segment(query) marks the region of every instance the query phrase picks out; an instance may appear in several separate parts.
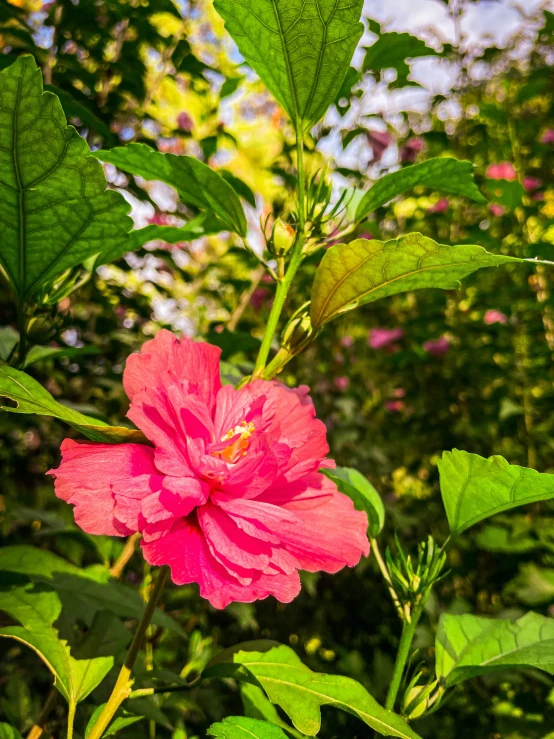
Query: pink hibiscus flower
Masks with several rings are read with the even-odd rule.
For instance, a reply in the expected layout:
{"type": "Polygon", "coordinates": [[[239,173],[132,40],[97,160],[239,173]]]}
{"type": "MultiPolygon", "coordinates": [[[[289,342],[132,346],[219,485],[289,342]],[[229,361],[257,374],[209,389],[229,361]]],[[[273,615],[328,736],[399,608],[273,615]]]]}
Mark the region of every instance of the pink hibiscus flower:
{"type": "Polygon", "coordinates": [[[510,162],[500,162],[488,166],[485,176],[489,179],[498,180],[506,180],[511,181],[516,180],[517,174],[514,165],[510,162]]]}
{"type": "Polygon", "coordinates": [[[443,336],[437,339],[426,341],[423,345],[423,349],[428,353],[436,357],[442,357],[449,351],[450,347],[450,342],[446,336],[443,336]]]}
{"type": "Polygon", "coordinates": [[[389,347],[404,337],[404,331],[400,328],[389,329],[376,327],[376,328],[371,329],[368,340],[369,346],[374,349],[380,349],[389,347]]]}
{"type": "Polygon", "coordinates": [[[234,601],[249,602],[272,595],[282,602],[290,602],[300,591],[299,570],[335,572],[346,566],[354,566],[369,550],[366,514],[355,510],[352,501],[318,470],[335,464],[327,458],[326,426],[317,419],[306,386],[293,390],[275,382],[255,381],[240,390],[220,384],[219,349],[211,345],[178,339],[164,329],[127,362],[123,383],[131,402],[128,415],[152,443],[111,445],[65,440],[62,445],[62,463],[54,474],[57,496],[75,506],[75,522],[88,533],[121,536],[141,532],[143,554],[151,565],[169,565],[175,584],[199,583],[200,593],[219,609],[234,601]]]}
{"type": "Polygon", "coordinates": [[[498,323],[503,324],[507,324],[508,320],[508,316],[500,311],[495,309],[487,310],[484,316],[484,321],[486,325],[492,325],[498,323]]]}

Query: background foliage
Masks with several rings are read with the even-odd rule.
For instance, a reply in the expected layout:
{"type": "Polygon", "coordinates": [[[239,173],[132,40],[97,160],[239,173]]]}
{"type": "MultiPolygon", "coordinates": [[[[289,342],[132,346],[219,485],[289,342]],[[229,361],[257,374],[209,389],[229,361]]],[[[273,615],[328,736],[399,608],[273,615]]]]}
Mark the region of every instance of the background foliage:
{"type": "MultiPolygon", "coordinates": [[[[326,326],[317,344],[287,367],[283,381],[311,386],[319,416],[327,420],[331,449],[338,463],[364,472],[384,498],[390,534],[397,528],[413,547],[430,531],[441,542],[447,534],[438,488],[437,460],[444,449],[459,448],[485,456],[499,453],[514,463],[554,472],[553,420],[554,301],[544,267],[490,269],[467,278],[459,291],[407,293],[365,307],[326,326]]],[[[440,243],[479,244],[494,254],[554,259],[554,85],[551,71],[554,16],[538,7],[536,15],[525,17],[505,48],[475,48],[470,37],[443,44],[388,31],[369,18],[358,69],[352,68],[335,109],[316,130],[307,157],[312,173],[321,168],[332,140],[336,184],[361,185],[387,168],[446,155],[473,161],[486,203],[473,202],[430,185],[380,207],[353,235],[388,239],[416,230],[440,243]],[[363,113],[368,96],[385,87],[391,95],[411,84],[409,59],[421,57],[449,67],[452,83],[449,95],[431,95],[423,112],[403,111],[376,116],[363,113]]],[[[281,111],[223,34],[223,23],[208,2],[40,1],[0,2],[1,68],[30,52],[61,101],[66,115],[93,149],[144,141],[162,152],[189,154],[213,166],[247,204],[251,232],[270,211],[288,213],[291,207],[294,138],[281,111]]],[[[236,234],[191,238],[191,233],[172,244],[154,240],[112,265],[75,276],[83,285],[69,297],[54,290],[31,319],[32,335],[51,350],[28,359],[29,372],[57,398],[67,399],[73,409],[120,426],[125,421],[126,401],[120,382],[126,356],[162,326],[220,344],[224,359],[247,372],[252,366],[274,290],[236,234]],[[60,309],[52,324],[52,305],[60,309]]],[[[291,646],[313,670],[355,677],[381,701],[390,678],[397,639],[396,617],[371,561],[363,561],[355,572],[304,576],[303,594],[287,607],[272,601],[214,611],[196,597],[194,586],[169,590],[165,602],[173,630],[153,626],[139,675],[142,687],[153,686],[170,664],[181,663],[180,680],[195,675],[220,648],[254,638],[270,638],[291,646]]],[[[85,632],[90,643],[102,630],[103,611],[91,612],[106,573],[120,554],[123,542],[87,535],[74,526],[70,510],[58,502],[44,473],[56,464],[66,428],[52,418],[1,413],[2,531],[5,545],[36,546],[86,569],[90,576],[76,599],[72,572],[53,559],[50,571],[37,576],[37,562],[0,563],[6,583],[21,580],[20,589],[49,587],[54,622],[63,604],[69,643],[85,632]]],[[[530,607],[539,614],[554,615],[554,508],[548,501],[496,517],[464,534],[449,552],[450,578],[438,584],[417,637],[420,661],[430,664],[434,648],[430,628],[442,613],[517,616],[530,607]]],[[[542,739],[554,735],[554,693],[551,679],[530,669],[520,673],[494,673],[456,688],[446,706],[415,724],[422,737],[465,737],[469,725],[476,736],[542,739]]],[[[249,716],[260,719],[260,698],[251,687],[210,683],[191,691],[134,700],[133,709],[142,719],[121,730],[120,737],[195,737],[230,713],[241,713],[241,696],[249,716]]],[[[4,718],[25,733],[31,726],[50,691],[51,677],[33,653],[8,640],[0,640],[0,709],[4,718]]],[[[105,167],[109,182],[132,203],[137,226],[179,226],[200,214],[199,204],[176,196],[170,188],[127,174],[117,161],[105,167]]],[[[6,290],[0,293],[0,359],[7,360],[17,340],[17,318],[6,290]]],[[[349,715],[324,710],[321,737],[368,736],[366,728],[349,715]]],[[[320,255],[315,254],[287,308],[289,315],[306,301],[320,255]]],[[[124,576],[133,586],[149,575],[137,555],[124,576]]],[[[64,720],[64,707],[54,704],[48,726],[55,735],[64,720]]],[[[465,4],[451,3],[450,12],[456,29],[465,4]]],[[[102,684],[91,696],[99,705],[107,698],[108,688],[102,684]]],[[[131,598],[118,615],[124,620],[137,613],[131,598]]],[[[334,222],[322,226],[330,242],[341,226],[334,222]]],[[[94,641],[94,654],[102,657],[102,645],[94,641]]],[[[81,716],[78,729],[83,735],[87,717],[81,716]]]]}

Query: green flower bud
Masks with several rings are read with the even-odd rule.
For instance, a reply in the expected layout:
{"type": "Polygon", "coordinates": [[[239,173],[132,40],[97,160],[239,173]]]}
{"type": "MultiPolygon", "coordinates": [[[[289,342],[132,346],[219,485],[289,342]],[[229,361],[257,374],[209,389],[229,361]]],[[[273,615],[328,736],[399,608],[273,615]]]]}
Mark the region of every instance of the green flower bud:
{"type": "Polygon", "coordinates": [[[314,340],[317,334],[315,334],[311,323],[310,314],[310,302],[308,301],[295,312],[284,329],[281,338],[281,348],[285,350],[291,355],[295,355],[299,353],[310,343],[314,340]]]}
{"type": "Polygon", "coordinates": [[[270,240],[268,244],[268,249],[273,256],[278,257],[284,257],[292,247],[296,238],[296,234],[295,230],[292,226],[277,218],[274,223],[270,240]]]}

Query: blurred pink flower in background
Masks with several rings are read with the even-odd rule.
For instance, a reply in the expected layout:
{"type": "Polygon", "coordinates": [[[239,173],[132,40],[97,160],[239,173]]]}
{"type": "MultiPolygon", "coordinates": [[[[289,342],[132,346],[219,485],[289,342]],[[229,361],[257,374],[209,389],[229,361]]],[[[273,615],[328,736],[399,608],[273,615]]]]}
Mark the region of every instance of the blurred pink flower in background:
{"type": "Polygon", "coordinates": [[[406,395],[406,390],[403,388],[396,388],[393,393],[394,397],[397,398],[404,398],[406,395]]]}
{"type": "Polygon", "coordinates": [[[514,165],[510,162],[501,162],[489,165],[486,171],[486,176],[488,179],[499,180],[506,180],[511,181],[516,180],[517,174],[514,165]]]}
{"type": "Polygon", "coordinates": [[[540,140],[541,143],[546,144],[553,144],[554,142],[554,129],[547,129],[543,134],[540,140]]]}
{"type": "Polygon", "coordinates": [[[180,129],[185,132],[191,132],[194,127],[194,121],[187,112],[181,112],[178,116],[177,120],[177,124],[180,129]]]}
{"type": "Polygon", "coordinates": [[[523,181],[523,186],[527,192],[531,192],[541,187],[542,183],[542,180],[536,177],[530,176],[526,176],[523,181]]]}
{"type": "Polygon", "coordinates": [[[373,240],[375,237],[372,233],[368,232],[363,232],[359,234],[358,239],[373,240]]]}
{"type": "Polygon", "coordinates": [[[484,318],[485,324],[490,325],[497,324],[495,323],[506,324],[508,321],[508,317],[503,313],[495,309],[491,309],[486,311],[484,318]]]}
{"type": "Polygon", "coordinates": [[[334,383],[337,388],[341,391],[345,391],[349,386],[350,382],[349,378],[345,376],[343,376],[335,378],[334,383]]]}
{"type": "Polygon", "coordinates": [[[250,299],[250,303],[255,310],[259,310],[266,304],[271,293],[269,289],[262,287],[258,287],[253,293],[250,299]]]}
{"type": "Polygon", "coordinates": [[[449,202],[448,198],[442,198],[436,203],[434,205],[427,209],[427,213],[432,214],[438,214],[443,213],[447,211],[449,207],[449,202]]]}
{"type": "Polygon", "coordinates": [[[400,150],[400,160],[404,163],[414,163],[418,153],[422,151],[425,145],[424,139],[417,137],[411,137],[400,150]]]}
{"type": "Polygon", "coordinates": [[[384,405],[385,409],[390,413],[398,413],[405,409],[405,403],[401,400],[387,400],[384,405]]]}
{"type": "Polygon", "coordinates": [[[507,212],[507,210],[503,205],[496,203],[490,203],[488,207],[489,210],[491,214],[497,217],[499,217],[503,215],[507,212]]]}
{"type": "Polygon", "coordinates": [[[371,147],[373,154],[373,161],[380,162],[385,151],[393,142],[393,138],[391,134],[385,131],[385,132],[370,130],[366,133],[368,142],[371,147]]]}
{"type": "Polygon", "coordinates": [[[403,338],[404,334],[403,329],[399,328],[392,329],[380,328],[379,327],[371,329],[368,339],[368,343],[371,348],[378,349],[389,347],[399,340],[403,338]]]}
{"type": "Polygon", "coordinates": [[[437,339],[428,341],[423,344],[423,349],[430,354],[436,357],[442,357],[449,351],[450,347],[450,342],[446,336],[443,336],[437,339]]]}
{"type": "Polygon", "coordinates": [[[350,348],[354,343],[354,339],[350,336],[344,336],[340,341],[341,346],[345,348],[350,348]]]}

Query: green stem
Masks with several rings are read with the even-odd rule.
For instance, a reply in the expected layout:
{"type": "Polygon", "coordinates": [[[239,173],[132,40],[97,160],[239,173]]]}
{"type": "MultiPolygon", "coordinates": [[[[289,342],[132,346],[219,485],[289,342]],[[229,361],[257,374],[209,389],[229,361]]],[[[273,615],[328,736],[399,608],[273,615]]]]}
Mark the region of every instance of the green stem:
{"type": "Polygon", "coordinates": [[[374,538],[370,538],[370,549],[374,555],[381,573],[387,585],[390,594],[398,614],[401,620],[404,621],[405,615],[399,598],[394,587],[390,574],[380,551],[377,540],[374,538]]]}
{"type": "Polygon", "coordinates": [[[305,211],[305,187],[304,164],[303,133],[299,124],[296,130],[297,159],[298,169],[298,227],[296,239],[292,249],[291,257],[288,268],[283,278],[278,284],[275,297],[253,373],[253,379],[261,377],[269,356],[274,335],[277,329],[279,321],[289,290],[303,259],[302,249],[305,241],[305,224],[306,220],[305,211]]]}
{"type": "Polygon", "coordinates": [[[123,701],[130,696],[133,683],[132,670],[145,637],[148,628],[162,595],[169,573],[168,567],[163,567],[159,573],[142,617],[138,625],[123,665],[118,676],[117,680],[109,699],[87,739],[100,739],[123,701]]]}
{"type": "Polygon", "coordinates": [[[422,598],[421,600],[413,610],[410,621],[404,621],[402,631],[399,647],[394,667],[393,676],[388,691],[385,704],[385,708],[393,711],[402,681],[406,664],[409,656],[410,650],[417,626],[422,613],[426,598],[422,598]]]}
{"type": "Polygon", "coordinates": [[[69,704],[68,718],[67,733],[67,739],[73,739],[73,732],[74,724],[76,709],[76,702],[72,699],[69,704]]]}

